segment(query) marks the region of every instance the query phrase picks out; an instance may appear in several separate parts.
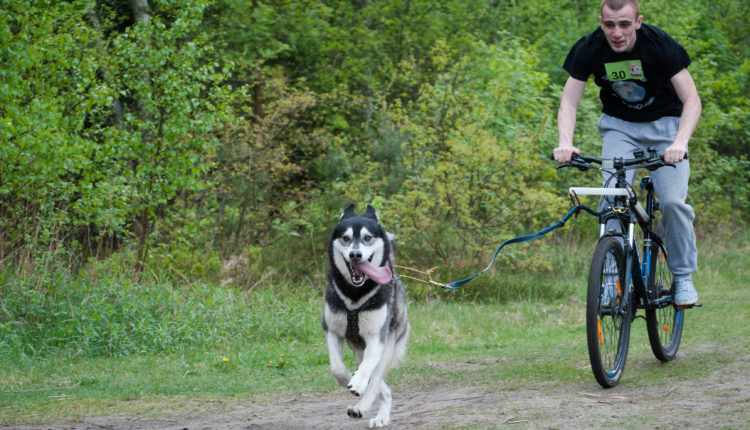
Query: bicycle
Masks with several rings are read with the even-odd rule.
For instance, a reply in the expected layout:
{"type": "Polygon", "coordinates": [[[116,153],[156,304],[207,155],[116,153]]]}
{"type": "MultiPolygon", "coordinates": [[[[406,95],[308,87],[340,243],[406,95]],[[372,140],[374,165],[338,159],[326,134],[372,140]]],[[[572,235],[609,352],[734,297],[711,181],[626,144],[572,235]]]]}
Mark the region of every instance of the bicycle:
{"type": "Polygon", "coordinates": [[[645,168],[651,171],[664,166],[675,166],[663,161],[663,156],[651,149],[646,157],[643,152],[636,152],[633,159],[616,158],[612,159],[574,155],[570,163],[556,167],[576,167],[582,171],[592,169],[612,172],[604,188],[570,187],[570,195],[577,203],[580,195],[604,195],[608,206],[599,213],[599,238],[591,263],[588,280],[586,307],[586,325],[588,352],[593,374],[600,385],[605,388],[615,387],[622,377],[628,353],[631,325],[638,309],[644,309],[649,341],[655,357],[663,362],[674,360],[680,344],[685,318],[685,310],[700,305],[678,306],[674,304],[675,287],[667,262],[668,257],[662,237],[654,231],[654,216],[658,209],[658,202],[654,194],[654,188],[649,176],[643,177],[640,185],[646,192],[645,209],[640,203],[632,187],[626,180],[626,170],[645,168]],[[636,224],[641,228],[642,260],[639,254],[639,245],[635,229],[636,224]],[[614,189],[606,187],[613,178],[616,182],[614,189]],[[620,228],[607,228],[608,225],[619,224],[620,228]]]}

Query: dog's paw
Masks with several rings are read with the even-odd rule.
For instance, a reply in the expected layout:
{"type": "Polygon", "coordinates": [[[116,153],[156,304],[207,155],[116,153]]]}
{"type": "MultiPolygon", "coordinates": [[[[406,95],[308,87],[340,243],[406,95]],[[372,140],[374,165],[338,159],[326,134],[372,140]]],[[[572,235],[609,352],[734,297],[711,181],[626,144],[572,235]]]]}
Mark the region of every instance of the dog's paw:
{"type": "Polygon", "coordinates": [[[347,413],[350,417],[355,418],[362,418],[363,416],[363,412],[367,412],[366,411],[362,411],[355,406],[351,406],[350,408],[349,406],[347,413]]]}
{"type": "Polygon", "coordinates": [[[371,418],[369,422],[369,428],[381,428],[390,424],[390,420],[389,418],[375,417],[376,418],[371,418]]]}
{"type": "Polygon", "coordinates": [[[367,379],[362,376],[360,372],[356,372],[349,381],[347,386],[352,394],[359,397],[363,394],[367,386],[367,379]]]}

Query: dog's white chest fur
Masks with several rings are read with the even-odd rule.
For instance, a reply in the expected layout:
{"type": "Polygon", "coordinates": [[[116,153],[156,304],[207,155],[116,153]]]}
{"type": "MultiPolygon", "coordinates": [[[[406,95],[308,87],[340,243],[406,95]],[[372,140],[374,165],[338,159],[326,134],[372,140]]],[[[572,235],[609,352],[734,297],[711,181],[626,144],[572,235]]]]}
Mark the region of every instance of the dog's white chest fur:
{"type": "Polygon", "coordinates": [[[366,339],[372,337],[379,337],[385,323],[387,316],[387,308],[385,305],[375,310],[361,311],[358,313],[359,323],[359,335],[366,339]]]}

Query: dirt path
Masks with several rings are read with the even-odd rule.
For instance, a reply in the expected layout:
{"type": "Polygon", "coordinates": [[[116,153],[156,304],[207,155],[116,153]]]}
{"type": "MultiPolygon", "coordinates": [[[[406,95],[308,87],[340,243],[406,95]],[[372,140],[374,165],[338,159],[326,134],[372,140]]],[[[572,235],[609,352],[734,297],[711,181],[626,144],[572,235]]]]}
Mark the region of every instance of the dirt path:
{"type": "MultiPolygon", "coordinates": [[[[688,380],[675,381],[672,385],[645,388],[623,382],[619,386],[609,390],[600,389],[593,379],[574,384],[554,384],[486,391],[481,387],[469,387],[446,384],[411,392],[395,392],[391,429],[450,429],[454,428],[543,429],[571,429],[607,427],[641,429],[702,428],[750,428],[750,357],[741,356],[721,367],[688,380]]],[[[213,412],[203,405],[192,415],[157,420],[141,417],[91,417],[80,422],[58,423],[48,425],[12,427],[27,430],[167,429],[171,430],[226,429],[366,429],[368,420],[353,420],[346,415],[346,407],[354,400],[347,392],[332,395],[265,398],[263,403],[234,408],[227,412],[213,412]]],[[[648,358],[632,357],[636,363],[629,363],[629,371],[636,371],[638,361],[648,358]]]]}

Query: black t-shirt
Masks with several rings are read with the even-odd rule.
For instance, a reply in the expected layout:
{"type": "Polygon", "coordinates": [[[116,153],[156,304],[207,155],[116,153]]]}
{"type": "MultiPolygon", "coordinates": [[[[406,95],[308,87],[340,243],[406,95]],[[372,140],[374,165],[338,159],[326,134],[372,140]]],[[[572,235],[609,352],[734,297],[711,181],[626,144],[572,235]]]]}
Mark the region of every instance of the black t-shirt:
{"type": "Polygon", "coordinates": [[[602,112],[624,120],[635,122],[644,122],[653,121],[665,116],[680,116],[682,112],[682,103],[669,79],[691,63],[689,56],[682,46],[661,29],[643,23],[636,34],[636,42],[631,52],[618,54],[612,51],[601,28],[582,38],[573,46],[566,59],[563,68],[575,79],[586,81],[593,73],[595,82],[601,88],[600,95],[603,105],[602,112]]]}

